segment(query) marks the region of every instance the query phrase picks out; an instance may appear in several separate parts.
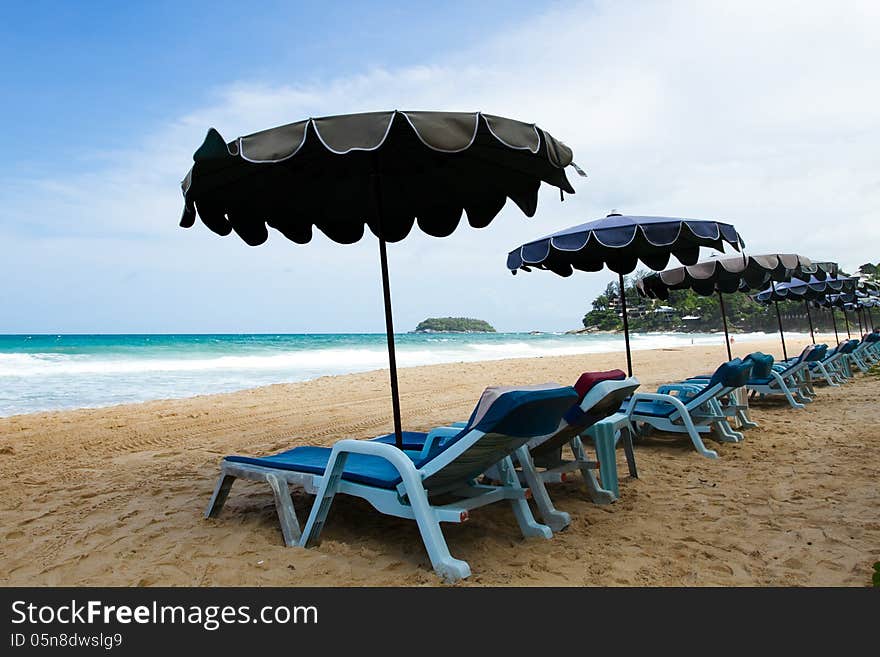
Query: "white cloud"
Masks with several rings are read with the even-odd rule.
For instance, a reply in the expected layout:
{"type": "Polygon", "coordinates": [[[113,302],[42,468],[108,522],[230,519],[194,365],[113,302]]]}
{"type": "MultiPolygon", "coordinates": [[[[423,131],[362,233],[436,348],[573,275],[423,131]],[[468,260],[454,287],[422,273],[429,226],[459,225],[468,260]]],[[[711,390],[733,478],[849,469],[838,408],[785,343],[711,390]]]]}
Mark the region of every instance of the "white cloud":
{"type": "MultiPolygon", "coordinates": [[[[459,313],[485,317],[503,329],[572,328],[611,274],[585,274],[563,280],[544,272],[511,276],[503,268],[508,249],[558,228],[599,217],[614,207],[625,212],[723,218],[737,225],[752,252],[795,250],[815,258],[836,259],[848,268],[879,259],[880,224],[875,214],[880,204],[880,90],[876,82],[880,6],[872,2],[675,2],[653,3],[602,2],[561,6],[454,56],[302,86],[229,83],[209,106],[195,108],[139,141],[131,152],[105,154],[100,167],[61,180],[24,180],[6,188],[0,228],[18,249],[0,272],[24,284],[38,274],[21,275],[47,252],[54,253],[51,268],[78,267],[100,272],[140,272],[124,287],[132,298],[150,298],[151,318],[130,317],[122,328],[213,330],[382,330],[374,242],[345,247],[320,239],[302,248],[273,235],[268,246],[252,250],[234,239],[217,239],[200,225],[186,233],[175,227],[182,203],[177,185],[209,125],[228,138],[309,116],[391,108],[481,110],[536,122],[572,146],[589,179],[572,178],[579,193],[561,205],[553,192],[543,193],[537,217],[527,221],[511,206],[485,231],[463,229],[443,241],[416,234],[391,249],[393,292],[399,330],[406,330],[426,315],[459,313]],[[94,235],[116,239],[112,250],[94,235]]],[[[46,278],[36,296],[13,292],[11,301],[50,319],[58,296],[46,278]]],[[[26,329],[27,312],[0,328],[26,329]]],[[[63,318],[55,317],[52,326],[65,330],[63,318]]]]}

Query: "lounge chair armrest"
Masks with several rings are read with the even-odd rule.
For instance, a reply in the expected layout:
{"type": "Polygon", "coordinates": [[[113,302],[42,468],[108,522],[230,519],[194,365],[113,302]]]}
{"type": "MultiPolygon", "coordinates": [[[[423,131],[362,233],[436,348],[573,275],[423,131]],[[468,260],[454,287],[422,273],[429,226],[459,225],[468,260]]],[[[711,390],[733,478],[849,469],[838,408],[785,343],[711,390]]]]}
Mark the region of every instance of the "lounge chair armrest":
{"type": "Polygon", "coordinates": [[[330,473],[336,461],[341,454],[353,453],[373,456],[381,458],[387,461],[398,471],[404,483],[408,486],[421,483],[421,474],[416,468],[412,459],[403,451],[399,449],[394,445],[366,440],[348,439],[343,439],[334,444],[325,471],[325,476],[330,473]]]}
{"type": "Polygon", "coordinates": [[[625,411],[627,415],[631,420],[635,407],[639,401],[655,401],[669,404],[676,408],[679,412],[684,415],[688,413],[687,409],[680,399],[674,396],[660,393],[648,393],[643,392],[636,393],[629,399],[629,403],[625,411]]]}
{"type": "Polygon", "coordinates": [[[446,426],[442,427],[436,427],[428,433],[422,449],[420,453],[420,458],[426,457],[435,444],[444,438],[448,438],[453,437],[461,433],[461,428],[450,426],[446,426]]]}

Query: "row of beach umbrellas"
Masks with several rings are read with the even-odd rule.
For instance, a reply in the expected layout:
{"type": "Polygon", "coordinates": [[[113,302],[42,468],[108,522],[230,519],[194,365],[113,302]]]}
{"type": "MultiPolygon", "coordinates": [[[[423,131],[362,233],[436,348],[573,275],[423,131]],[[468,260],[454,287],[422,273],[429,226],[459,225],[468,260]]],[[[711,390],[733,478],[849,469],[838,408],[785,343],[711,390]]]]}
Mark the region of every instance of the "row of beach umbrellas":
{"type": "MultiPolygon", "coordinates": [[[[541,183],[558,188],[561,196],[576,193],[565,174],[569,166],[581,175],[570,148],[534,124],[482,113],[412,112],[397,110],[306,119],[226,142],[213,127],[193,156],[193,165],[183,181],[184,209],[180,225],[191,228],[198,217],[211,231],[224,236],[234,232],[252,247],[266,242],[271,227],[298,245],[309,243],[316,228],[336,243],[358,242],[368,230],[377,238],[388,352],[393,422],[398,447],[403,443],[396,361],[387,244],[401,241],[416,227],[435,238],[449,236],[465,218],[474,229],[488,226],[510,199],[528,218],[536,213],[541,183]]],[[[876,295],[860,297],[856,279],[839,275],[836,263],[816,262],[796,254],[739,255],[699,262],[701,247],[724,251],[725,244],[740,252],[746,245],[734,226],[725,222],[674,217],[628,216],[613,211],[607,217],[564,230],[519,246],[507,255],[509,271],[546,270],[562,276],[608,269],[618,275],[628,372],[633,374],[624,276],[635,271],[639,262],[657,272],[638,282],[639,293],[649,297],[667,299],[669,290],[689,288],[703,295],[719,294],[729,355],[730,350],[723,294],[758,291],[758,300],[776,304],[778,316],[778,300],[796,299],[829,306],[874,303],[876,295]],[[663,271],[673,255],[683,266],[663,271]]]]}

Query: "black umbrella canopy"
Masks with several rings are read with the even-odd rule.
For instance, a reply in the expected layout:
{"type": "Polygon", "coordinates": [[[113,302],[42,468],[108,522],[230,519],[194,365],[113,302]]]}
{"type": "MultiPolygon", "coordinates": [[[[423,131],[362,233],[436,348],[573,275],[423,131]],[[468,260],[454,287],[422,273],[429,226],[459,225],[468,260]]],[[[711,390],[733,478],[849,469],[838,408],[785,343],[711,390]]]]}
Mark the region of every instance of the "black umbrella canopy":
{"type": "Polygon", "coordinates": [[[854,292],[859,279],[855,277],[843,277],[829,276],[823,280],[813,277],[807,280],[793,278],[789,281],[776,284],[760,292],[755,296],[755,300],[766,303],[777,301],[818,299],[835,292],[854,292]]]}
{"type": "Polygon", "coordinates": [[[804,304],[810,326],[811,339],[815,345],[815,338],[809,304],[809,300],[822,299],[834,292],[854,292],[859,278],[844,276],[827,276],[823,279],[811,276],[805,280],[794,278],[786,282],[774,283],[768,288],[754,296],[755,300],[768,305],[772,302],[775,306],[780,334],[783,347],[783,354],[787,358],[782,321],[778,305],[779,301],[802,300],[804,304]]]}
{"type": "Polygon", "coordinates": [[[723,252],[725,242],[738,250],[745,244],[732,225],[717,221],[654,216],[627,216],[613,212],[602,219],[573,227],[523,245],[508,253],[507,266],[515,275],[518,270],[529,271],[533,268],[548,270],[562,276],[570,276],[575,269],[590,272],[599,271],[606,266],[618,275],[621,298],[628,374],[633,375],[624,280],[623,276],[635,270],[639,260],[653,269],[663,269],[672,254],[684,264],[694,264],[698,260],[700,247],[710,247],[723,252]]]}
{"type": "Polygon", "coordinates": [[[641,279],[637,284],[638,291],[648,298],[669,299],[669,290],[690,289],[703,296],[710,296],[716,292],[727,293],[742,292],[759,289],[771,281],[789,281],[792,277],[803,278],[811,277],[821,280],[837,274],[838,268],[835,262],[814,262],[807,257],[796,254],[765,254],[759,255],[743,254],[725,258],[715,258],[684,267],[679,267],[651,274],[641,279]]]}
{"type": "Polygon", "coordinates": [[[509,197],[528,217],[536,213],[538,194],[542,181],[574,194],[563,168],[572,163],[572,150],[535,125],[481,113],[407,112],[393,111],[312,118],[225,142],[213,128],[193,157],[195,163],[183,181],[184,210],[180,225],[191,228],[198,216],[209,229],[224,236],[234,231],[250,246],[265,243],[270,226],[298,244],[310,242],[315,226],[336,243],[356,243],[368,228],[378,239],[388,346],[393,417],[397,446],[403,446],[386,242],[403,240],[416,222],[422,231],[438,238],[453,233],[465,212],[472,227],[485,227],[498,215],[509,197]]]}
{"type": "Polygon", "coordinates": [[[197,214],[212,231],[225,236],[234,230],[249,245],[263,244],[271,226],[299,244],[311,241],[314,226],[339,243],[354,243],[363,236],[366,224],[375,235],[393,243],[406,237],[416,220],[422,231],[439,238],[453,233],[464,211],[473,227],[486,227],[510,198],[528,216],[534,216],[541,181],[574,193],[563,169],[572,162],[572,150],[533,124],[480,113],[408,112],[392,111],[313,118],[249,135],[228,143],[212,128],[194,156],[194,165],[182,183],[185,205],[181,226],[191,227],[197,214]]]}
{"type": "Polygon", "coordinates": [[[637,289],[641,295],[651,298],[668,299],[670,290],[691,289],[700,295],[707,296],[717,293],[722,316],[726,347],[729,359],[733,359],[723,294],[758,289],[771,280],[786,281],[794,275],[825,277],[837,271],[836,263],[814,263],[808,258],[795,254],[772,254],[754,255],[744,254],[725,258],[715,258],[688,266],[675,268],[648,275],[637,282],[637,289]]]}
{"type": "Polygon", "coordinates": [[[508,269],[529,271],[531,267],[550,270],[562,276],[569,276],[575,269],[591,272],[599,271],[606,266],[615,273],[628,274],[636,269],[639,260],[655,271],[664,268],[673,254],[682,264],[694,264],[698,261],[700,247],[709,247],[723,252],[725,242],[738,250],[745,244],[732,225],[720,221],[651,216],[626,216],[614,212],[602,219],[573,227],[523,245],[509,253],[507,263],[508,269]]]}
{"type": "Polygon", "coordinates": [[[831,294],[821,295],[815,298],[809,300],[815,307],[836,308],[842,308],[848,304],[853,303],[856,298],[853,293],[841,293],[837,294],[831,294]]]}

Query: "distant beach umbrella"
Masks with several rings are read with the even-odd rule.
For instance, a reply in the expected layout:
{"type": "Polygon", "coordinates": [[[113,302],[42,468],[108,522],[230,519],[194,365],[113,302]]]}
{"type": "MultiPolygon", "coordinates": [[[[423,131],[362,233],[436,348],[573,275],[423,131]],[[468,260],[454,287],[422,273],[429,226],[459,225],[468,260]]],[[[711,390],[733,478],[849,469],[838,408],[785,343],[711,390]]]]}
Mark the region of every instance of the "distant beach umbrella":
{"type": "Polygon", "coordinates": [[[520,246],[508,253],[507,266],[514,274],[519,270],[529,271],[533,268],[551,271],[561,276],[570,276],[574,270],[597,272],[606,267],[618,274],[621,300],[628,372],[632,376],[632,366],[624,276],[634,271],[639,261],[654,270],[663,269],[673,255],[684,265],[697,263],[701,246],[723,251],[725,242],[738,250],[745,245],[733,225],[717,221],[653,216],[625,216],[614,211],[605,218],[572,227],[520,246]]]}
{"type": "MultiPolygon", "coordinates": [[[[840,307],[842,310],[847,302],[847,298],[851,300],[855,298],[854,294],[841,293],[843,294],[829,294],[815,298],[809,301],[812,305],[818,308],[825,308],[830,312],[836,341],[838,345],[840,344],[835,309],[840,307]]],[[[849,337],[848,320],[844,309],[847,332],[849,337]]]]}
{"type": "Polygon", "coordinates": [[[788,281],[793,277],[813,277],[822,280],[837,273],[837,263],[816,262],[797,254],[771,254],[755,255],[742,253],[742,255],[723,258],[714,258],[688,266],[674,268],[648,275],[637,283],[638,292],[645,297],[667,300],[671,290],[691,289],[702,296],[718,295],[722,317],[728,358],[732,359],[728,326],[723,293],[744,292],[760,289],[770,281],[788,281]]]}
{"type": "Polygon", "coordinates": [[[760,292],[754,297],[756,301],[767,304],[774,303],[776,310],[784,356],[787,359],[782,322],[778,306],[778,301],[795,300],[803,300],[809,322],[812,341],[815,345],[815,338],[809,305],[809,301],[826,297],[831,293],[854,292],[858,281],[857,277],[835,276],[827,276],[823,279],[812,276],[806,280],[794,278],[787,282],[773,283],[771,287],[760,292]]]}
{"type": "Polygon", "coordinates": [[[439,238],[452,234],[465,213],[469,224],[477,229],[489,225],[510,198],[527,216],[535,215],[541,182],[557,187],[563,192],[574,193],[563,169],[572,163],[572,151],[536,125],[482,113],[416,112],[391,111],[312,118],[239,138],[228,143],[212,128],[194,155],[194,164],[182,183],[185,204],[180,226],[191,227],[198,216],[210,230],[224,236],[233,231],[250,246],[265,243],[271,227],[299,245],[311,241],[315,227],[332,240],[344,244],[360,241],[367,228],[378,238],[390,372],[394,426],[398,445],[402,444],[401,424],[386,243],[404,239],[416,223],[423,232],[439,238]]]}

